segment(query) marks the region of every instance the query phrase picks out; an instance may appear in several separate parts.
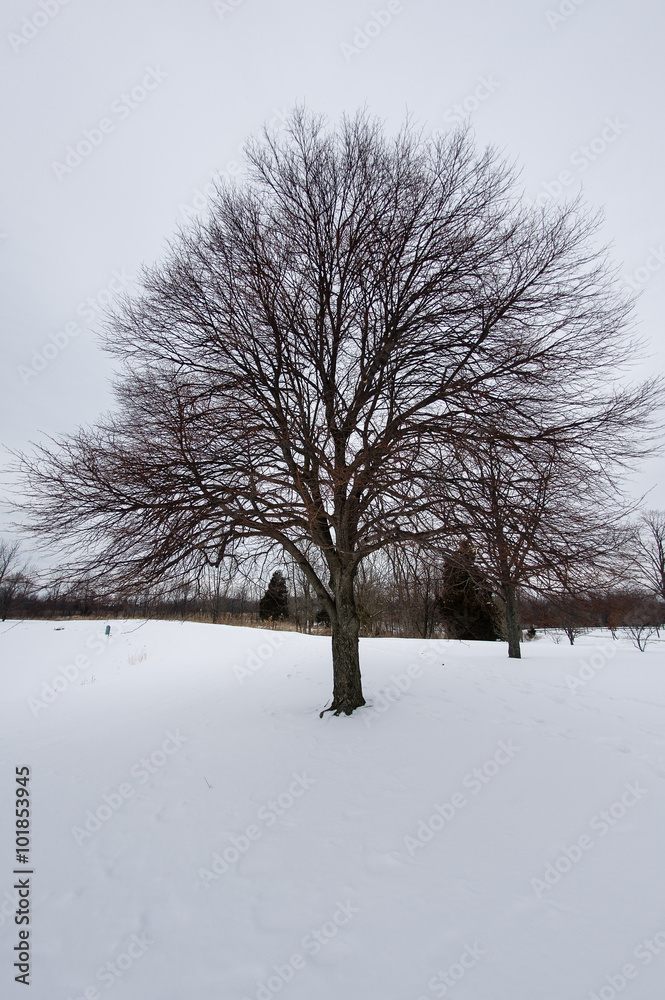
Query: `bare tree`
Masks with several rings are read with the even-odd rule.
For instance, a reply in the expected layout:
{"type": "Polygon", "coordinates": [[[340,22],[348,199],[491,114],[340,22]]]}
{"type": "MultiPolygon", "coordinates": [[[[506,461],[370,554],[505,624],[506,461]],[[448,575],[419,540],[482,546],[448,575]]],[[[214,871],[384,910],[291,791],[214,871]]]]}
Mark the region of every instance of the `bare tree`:
{"type": "Polygon", "coordinates": [[[20,562],[20,546],[18,542],[11,543],[0,538],[0,583],[3,583],[8,576],[18,571],[20,562]]]}
{"type": "Polygon", "coordinates": [[[577,419],[546,420],[532,409],[527,388],[518,410],[512,413],[507,427],[504,421],[486,429],[481,440],[463,442],[456,455],[459,469],[455,479],[464,531],[476,544],[479,562],[487,569],[503,603],[510,657],[520,657],[519,591],[525,584],[543,592],[558,606],[563,626],[571,644],[580,630],[573,624],[570,613],[578,595],[599,584],[600,577],[616,577],[617,550],[625,544],[627,529],[621,526],[631,508],[623,497],[621,471],[642,458],[649,449],[648,391],[611,396],[604,402],[596,395],[591,412],[577,411],[577,419]],[[642,428],[642,437],[636,437],[635,430],[642,428]]]}
{"type": "Polygon", "coordinates": [[[27,597],[35,591],[35,571],[22,558],[18,541],[11,543],[0,539],[0,618],[5,621],[16,601],[27,597]]]}
{"type": "MultiPolygon", "coordinates": [[[[469,135],[459,131],[429,144],[408,126],[394,139],[385,138],[380,125],[361,114],[329,131],[322,120],[296,110],[285,132],[249,145],[250,181],[244,188],[221,187],[209,219],[180,234],[163,263],[144,275],[143,292],[117,315],[106,344],[122,365],[115,385],[119,411],[96,425],[40,449],[25,462],[35,532],[73,554],[86,545],[88,566],[107,578],[141,580],[223,558],[228,553],[279,547],[300,566],[332,624],[333,696],[330,711],[349,714],[364,703],[358,653],[359,618],[354,585],[362,559],[388,546],[443,537],[455,529],[454,451],[462,440],[479,440],[498,414],[518,414],[526,392],[539,434],[546,423],[589,423],[634,347],[625,338],[631,305],[618,295],[604,253],[593,243],[596,224],[575,204],[533,213],[513,193],[513,173],[490,149],[477,154],[469,135]]],[[[628,417],[637,422],[651,390],[637,393],[628,417]]]]}
{"type": "Polygon", "coordinates": [[[637,592],[632,594],[631,606],[624,619],[624,630],[631,639],[634,645],[641,651],[645,651],[647,645],[654,635],[660,637],[660,630],[665,622],[665,607],[654,595],[637,592]]]}
{"type": "Polygon", "coordinates": [[[229,577],[224,564],[218,565],[206,565],[200,583],[200,589],[201,595],[210,613],[212,624],[217,623],[221,614],[223,601],[227,597],[232,581],[229,577]]]}
{"type": "Polygon", "coordinates": [[[637,523],[634,539],[634,559],[640,574],[651,590],[665,601],[665,511],[652,510],[645,513],[637,523]]]}

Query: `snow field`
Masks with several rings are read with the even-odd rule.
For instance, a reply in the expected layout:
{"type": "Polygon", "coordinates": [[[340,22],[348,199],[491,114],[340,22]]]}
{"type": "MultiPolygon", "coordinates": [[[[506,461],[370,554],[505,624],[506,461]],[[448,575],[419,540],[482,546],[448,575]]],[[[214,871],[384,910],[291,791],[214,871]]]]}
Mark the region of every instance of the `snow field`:
{"type": "Polygon", "coordinates": [[[644,654],[605,633],[583,636],[571,647],[543,638],[524,645],[522,661],[508,661],[504,644],[363,639],[361,651],[366,707],[349,718],[317,717],[331,693],[330,638],[243,628],[167,622],[111,622],[111,638],[104,639],[105,622],[6,622],[0,630],[2,768],[0,911],[3,997],[24,996],[11,968],[16,944],[12,791],[15,767],[31,768],[31,995],[34,1000],[273,1000],[426,1000],[451,996],[458,1000],[613,1000],[660,1000],[665,969],[665,911],[662,861],[665,671],[661,644],[651,643],[644,654]]]}

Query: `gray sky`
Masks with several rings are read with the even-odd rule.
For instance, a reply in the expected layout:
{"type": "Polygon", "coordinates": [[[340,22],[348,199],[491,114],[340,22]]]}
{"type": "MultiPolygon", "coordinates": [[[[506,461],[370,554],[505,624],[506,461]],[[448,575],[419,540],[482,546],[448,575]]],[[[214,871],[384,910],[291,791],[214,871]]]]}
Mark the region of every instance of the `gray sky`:
{"type": "MultiPolygon", "coordinates": [[[[95,344],[95,318],[113,290],[128,287],[141,264],[155,261],[178,224],[205,201],[204,187],[215,170],[232,175],[240,169],[242,143],[267,120],[280,118],[298,101],[335,119],[363,104],[395,130],[408,112],[427,130],[446,129],[469,113],[479,144],[496,143],[519,167],[528,199],[573,197],[582,187],[590,206],[605,208],[605,235],[627,280],[643,291],[638,310],[639,330],[649,340],[651,357],[637,372],[665,371],[665,196],[663,190],[665,63],[663,52],[665,8],[661,0],[509,0],[473,0],[455,4],[441,0],[393,0],[376,2],[269,0],[3,0],[0,31],[3,155],[0,216],[0,271],[2,314],[2,445],[12,447],[92,421],[113,402],[107,386],[112,364],[95,344]]],[[[635,491],[653,490],[647,506],[665,507],[663,460],[653,460],[635,483],[635,491]]]]}

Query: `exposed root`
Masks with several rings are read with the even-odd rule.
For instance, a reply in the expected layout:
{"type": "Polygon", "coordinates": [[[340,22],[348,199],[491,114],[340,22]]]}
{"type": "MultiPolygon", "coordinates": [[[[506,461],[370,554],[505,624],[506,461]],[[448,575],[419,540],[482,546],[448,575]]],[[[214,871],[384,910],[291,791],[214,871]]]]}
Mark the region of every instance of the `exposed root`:
{"type": "Polygon", "coordinates": [[[334,699],[331,706],[321,711],[319,717],[322,718],[328,712],[332,712],[336,717],[343,713],[344,714],[350,717],[354,710],[365,705],[366,703],[364,698],[356,704],[352,704],[349,699],[340,700],[334,699]]]}

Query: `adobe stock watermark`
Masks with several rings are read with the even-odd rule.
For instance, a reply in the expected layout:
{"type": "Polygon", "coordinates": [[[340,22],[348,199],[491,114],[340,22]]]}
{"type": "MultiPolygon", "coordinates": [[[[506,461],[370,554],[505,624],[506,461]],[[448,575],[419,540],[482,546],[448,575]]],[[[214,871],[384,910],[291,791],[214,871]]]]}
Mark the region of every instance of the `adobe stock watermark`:
{"type": "Polygon", "coordinates": [[[231,14],[246,2],[246,0],[213,0],[213,7],[221,21],[227,16],[231,14]]]}
{"type": "MultiPolygon", "coordinates": [[[[123,782],[114,790],[102,796],[102,800],[94,810],[88,810],[81,826],[71,826],[72,836],[79,847],[115,815],[128,800],[134,796],[137,787],[131,782],[123,782]]],[[[149,756],[143,757],[129,768],[129,775],[137,785],[146,785],[151,776],[160,771],[191,737],[183,736],[177,728],[174,734],[171,730],[166,732],[166,738],[158,749],[153,751],[149,756]]]]}
{"type": "Polygon", "coordinates": [[[214,852],[209,863],[210,868],[198,868],[198,883],[209,890],[211,884],[229,871],[250,848],[251,844],[259,840],[267,829],[274,825],[279,819],[294,806],[296,802],[318,780],[307,776],[306,772],[299,774],[294,772],[292,776],[293,780],[287,789],[278,795],[276,799],[270,800],[260,807],[257,813],[257,822],[248,825],[238,837],[230,836],[228,845],[219,852],[214,852]]]}
{"type": "Polygon", "coordinates": [[[281,647],[285,640],[283,634],[278,632],[272,634],[267,637],[265,642],[261,643],[255,651],[251,651],[246,655],[244,666],[236,663],[233,666],[234,673],[239,684],[242,685],[246,679],[252,676],[271,658],[275,651],[281,647]]]}
{"type": "MultiPolygon", "coordinates": [[[[619,972],[606,974],[604,983],[599,989],[589,993],[588,1000],[613,1000],[623,992],[631,982],[638,978],[641,970],[631,961],[623,964],[619,972]]],[[[631,956],[643,967],[649,966],[655,959],[660,956],[665,948],[665,930],[660,930],[651,937],[641,940],[634,948],[631,956]]]]}
{"type": "MultiPolygon", "coordinates": [[[[24,385],[47,369],[52,362],[58,358],[83,331],[77,320],[70,320],[58,330],[48,335],[47,341],[41,344],[39,348],[33,348],[29,360],[17,366],[17,373],[24,385]]],[[[123,268],[113,270],[107,283],[95,293],[80,302],[74,309],[77,317],[90,323],[103,318],[105,311],[133,282],[133,277],[123,268]]]]}
{"type": "Polygon", "coordinates": [[[586,0],[561,0],[556,9],[548,9],[545,13],[545,17],[551,27],[555,30],[562,24],[566,23],[569,19],[586,0]]]}
{"type": "Polygon", "coordinates": [[[524,199],[525,204],[530,207],[544,207],[548,202],[558,199],[563,193],[565,189],[576,182],[581,174],[585,173],[591,165],[604,155],[607,151],[630,126],[616,116],[612,118],[606,118],[602,129],[588,142],[575,149],[569,156],[569,163],[575,170],[563,169],[553,180],[541,182],[542,191],[532,200],[524,199]]]}
{"type": "MultiPolygon", "coordinates": [[[[134,934],[123,944],[124,950],[115,956],[112,961],[108,961],[96,971],[95,978],[98,982],[103,984],[106,989],[110,989],[118,980],[124,977],[134,964],[144,956],[154,941],[148,939],[146,933],[145,932],[138,934],[134,934]]],[[[76,996],[69,995],[68,1000],[101,1000],[102,994],[94,984],[83,988],[76,996]]]]}
{"type": "MultiPolygon", "coordinates": [[[[206,182],[194,188],[189,203],[181,203],[178,207],[179,214],[185,223],[194,219],[198,219],[208,211],[217,196],[217,184],[231,182],[244,174],[244,168],[241,162],[244,150],[242,142],[236,148],[239,159],[230,159],[221,170],[211,172],[206,182]]],[[[288,108],[272,108],[271,116],[268,120],[266,127],[270,131],[278,128],[286,122],[288,117],[288,108]]]]}
{"type": "Polygon", "coordinates": [[[0,927],[2,927],[8,917],[12,917],[11,924],[13,929],[14,923],[13,918],[17,909],[20,897],[17,888],[13,892],[5,891],[3,900],[0,906],[0,927]]]}
{"type": "Polygon", "coordinates": [[[104,116],[90,129],[84,129],[81,138],[66,147],[62,161],[56,160],[52,161],[51,168],[58,181],[62,182],[63,178],[71,174],[101,146],[109,135],[115,132],[118,122],[125,121],[163,82],[168,75],[158,66],[156,67],[147,67],[141,80],[128,91],[122,93],[110,104],[110,113],[112,117],[104,116]]]}
{"type": "Polygon", "coordinates": [[[394,18],[404,12],[402,0],[388,0],[386,6],[378,9],[372,9],[370,18],[361,25],[356,25],[354,31],[351,42],[340,42],[340,50],[348,64],[354,56],[359,55],[370,46],[373,41],[392,23],[394,18]]]}
{"type": "MultiPolygon", "coordinates": [[[[486,950],[476,942],[472,945],[466,945],[456,961],[449,965],[447,969],[438,971],[428,982],[427,987],[431,994],[439,998],[447,996],[452,989],[466,976],[467,972],[474,968],[479,962],[482,956],[486,954],[486,950]]],[[[421,995],[416,1000],[432,1000],[429,996],[421,995]]]]}
{"type": "MultiPolygon", "coordinates": [[[[437,803],[433,804],[433,813],[426,819],[419,821],[415,836],[407,835],[403,838],[407,853],[412,857],[450,823],[457,814],[468,805],[469,799],[461,790],[456,792],[442,804],[437,803]]],[[[510,739],[506,742],[501,739],[494,754],[479,767],[475,768],[464,776],[461,782],[463,788],[470,791],[473,796],[478,795],[516,755],[521,750],[510,739]]]]}
{"type": "Polygon", "coordinates": [[[413,680],[419,678],[422,674],[422,666],[416,663],[412,663],[407,666],[405,673],[391,674],[392,685],[380,688],[378,696],[373,699],[372,703],[362,714],[365,726],[369,726],[389,709],[391,705],[399,701],[406,692],[411,688],[413,680]]]}
{"type": "MultiPolygon", "coordinates": [[[[584,833],[572,844],[564,847],[555,860],[546,864],[541,878],[532,878],[529,883],[535,894],[539,899],[561,881],[562,877],[569,873],[597,843],[590,834],[584,833]]],[[[607,808],[600,811],[591,817],[587,825],[600,838],[605,837],[647,793],[647,789],[641,787],[638,781],[625,784],[623,794],[607,808]]]]}
{"type": "Polygon", "coordinates": [[[649,255],[641,266],[637,268],[630,274],[622,276],[623,283],[626,288],[632,291],[640,291],[652,277],[656,273],[662,268],[665,263],[665,248],[661,244],[659,247],[651,246],[649,249],[649,255]]]}
{"type": "Polygon", "coordinates": [[[34,717],[51,705],[67,690],[78,681],[84,671],[88,671],[93,661],[88,653],[92,653],[97,657],[105,653],[115,638],[111,635],[107,636],[103,633],[92,633],[83,644],[82,651],[74,656],[71,662],[60,668],[59,672],[48,682],[44,681],[41,686],[38,697],[35,695],[27,697],[26,702],[34,717]]]}
{"type": "MultiPolygon", "coordinates": [[[[222,170],[212,173],[207,181],[199,187],[194,188],[188,203],[181,203],[177,208],[183,221],[188,222],[199,218],[208,211],[217,196],[217,183],[222,182],[230,182],[243,174],[242,164],[236,160],[229,160],[222,170]]],[[[237,147],[241,153],[242,147],[237,147]]]]}
{"type": "MultiPolygon", "coordinates": [[[[307,955],[315,956],[332,940],[337,936],[341,928],[347,925],[360,910],[348,898],[345,903],[337,901],[337,908],[333,914],[331,920],[327,921],[318,928],[310,929],[300,941],[300,946],[307,955]]],[[[270,1000],[271,996],[281,991],[285,985],[291,981],[297,973],[305,968],[307,960],[301,953],[296,952],[283,965],[272,965],[274,974],[257,983],[257,989],[252,998],[245,996],[241,1000],[270,1000]]]]}
{"type": "Polygon", "coordinates": [[[582,688],[616,656],[616,648],[614,643],[605,643],[587,658],[579,660],[579,668],[576,675],[566,674],[565,679],[570,691],[576,695],[578,688],[582,688]]]}
{"type": "MultiPolygon", "coordinates": [[[[485,102],[501,87],[501,83],[490,74],[479,77],[472,92],[468,94],[459,102],[448,108],[443,115],[443,120],[450,125],[462,124],[485,102]]],[[[435,130],[432,134],[432,138],[446,134],[440,130],[435,130]]]]}
{"type": "Polygon", "coordinates": [[[69,4],[72,0],[41,0],[38,6],[30,16],[23,16],[18,31],[8,33],[7,38],[11,47],[15,53],[19,52],[43,30],[57,15],[63,7],[69,4]]]}
{"type": "MultiPolygon", "coordinates": [[[[378,718],[385,714],[392,705],[401,700],[404,694],[411,688],[413,681],[420,678],[423,668],[420,663],[413,661],[405,668],[405,671],[390,676],[391,685],[380,687],[379,693],[365,709],[362,713],[364,724],[367,728],[378,718]]],[[[446,647],[442,640],[437,640],[420,651],[419,656],[431,664],[440,663],[440,657],[446,647]]]]}

